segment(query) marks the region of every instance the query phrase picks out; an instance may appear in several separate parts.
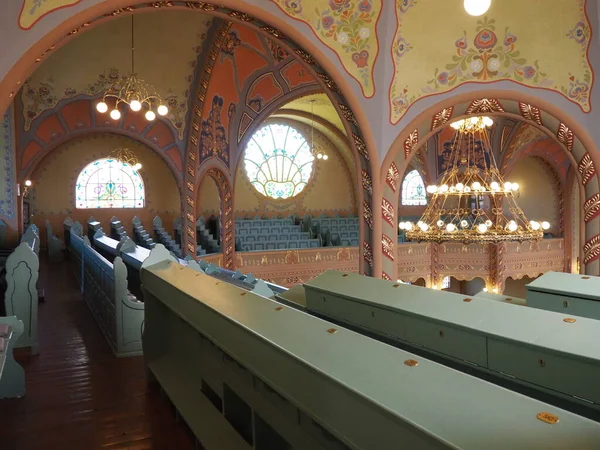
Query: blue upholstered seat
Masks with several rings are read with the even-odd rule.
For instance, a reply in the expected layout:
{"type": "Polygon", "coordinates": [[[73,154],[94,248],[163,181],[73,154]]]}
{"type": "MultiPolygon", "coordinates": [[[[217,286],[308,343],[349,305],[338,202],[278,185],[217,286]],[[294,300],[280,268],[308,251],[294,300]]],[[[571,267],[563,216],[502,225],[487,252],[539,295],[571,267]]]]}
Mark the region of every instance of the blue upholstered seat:
{"type": "Polygon", "coordinates": [[[268,235],[264,234],[262,234],[257,236],[257,242],[267,242],[268,240],[268,235]]]}
{"type": "Polygon", "coordinates": [[[291,249],[295,249],[299,248],[299,244],[298,241],[289,241],[288,244],[288,248],[291,249]]]}
{"type": "Polygon", "coordinates": [[[288,247],[288,242],[283,242],[279,241],[277,245],[277,249],[287,249],[288,247]]]}
{"type": "Polygon", "coordinates": [[[277,245],[276,242],[267,242],[266,247],[267,250],[273,250],[277,249],[277,245]]]}

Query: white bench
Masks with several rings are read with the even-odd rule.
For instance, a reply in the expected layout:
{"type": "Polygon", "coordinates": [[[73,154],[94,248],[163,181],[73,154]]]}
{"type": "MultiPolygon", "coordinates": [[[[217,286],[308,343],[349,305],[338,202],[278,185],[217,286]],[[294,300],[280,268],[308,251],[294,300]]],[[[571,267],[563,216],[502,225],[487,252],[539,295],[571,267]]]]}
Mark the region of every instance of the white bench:
{"type": "Polygon", "coordinates": [[[0,399],[9,398],[18,398],[24,396],[26,392],[24,368],[14,360],[13,353],[13,349],[17,341],[24,331],[24,324],[15,316],[9,316],[7,317],[0,317],[0,399]]]}

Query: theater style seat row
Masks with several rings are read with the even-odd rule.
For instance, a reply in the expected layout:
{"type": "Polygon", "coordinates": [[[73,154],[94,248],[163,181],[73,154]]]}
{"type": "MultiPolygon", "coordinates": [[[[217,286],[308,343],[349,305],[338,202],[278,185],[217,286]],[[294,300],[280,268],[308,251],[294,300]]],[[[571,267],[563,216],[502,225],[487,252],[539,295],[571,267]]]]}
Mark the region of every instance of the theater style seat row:
{"type": "Polygon", "coordinates": [[[325,246],[357,246],[359,238],[359,224],[358,217],[337,217],[333,218],[327,217],[313,218],[308,215],[299,220],[293,217],[282,219],[239,219],[235,221],[236,233],[236,248],[240,251],[255,251],[285,249],[314,248],[325,246]]]}
{"type": "Polygon", "coordinates": [[[151,249],[155,247],[155,243],[151,236],[145,229],[139,217],[135,216],[132,221],[134,234],[134,241],[141,246],[148,249],[151,249]]]}
{"type": "Polygon", "coordinates": [[[158,216],[156,216],[153,221],[153,225],[155,234],[156,241],[164,245],[167,249],[175,254],[178,258],[182,258],[182,251],[181,247],[165,229],[163,225],[162,219],[158,216]]]}
{"type": "Polygon", "coordinates": [[[220,252],[220,246],[217,239],[209,229],[207,225],[206,221],[204,217],[200,216],[197,221],[196,225],[197,235],[197,254],[198,256],[220,252]]]}

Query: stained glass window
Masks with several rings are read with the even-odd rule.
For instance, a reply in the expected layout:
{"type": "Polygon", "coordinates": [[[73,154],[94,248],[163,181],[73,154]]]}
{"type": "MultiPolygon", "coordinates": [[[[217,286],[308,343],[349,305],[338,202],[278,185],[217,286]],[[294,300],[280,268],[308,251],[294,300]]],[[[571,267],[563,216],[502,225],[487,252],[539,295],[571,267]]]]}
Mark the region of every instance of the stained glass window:
{"type": "Polygon", "coordinates": [[[451,281],[450,276],[447,276],[442,279],[442,284],[441,289],[449,289],[451,285],[451,281]]]}
{"type": "Polygon", "coordinates": [[[417,170],[413,170],[408,173],[404,179],[402,186],[402,193],[401,204],[410,206],[413,205],[426,205],[427,201],[425,187],[422,177],[417,170]]]}
{"type": "Polygon", "coordinates": [[[301,133],[288,125],[272,124],[263,127],[254,134],[247,145],[244,156],[245,170],[251,183],[259,193],[274,199],[287,199],[298,195],[306,186],[312,174],[314,158],[309,145],[301,133]]]}
{"type": "Polygon", "coordinates": [[[100,208],[143,208],[145,200],[144,184],[140,174],[129,165],[112,159],[100,159],[89,164],[80,172],[76,185],[76,209],[100,208]]]}

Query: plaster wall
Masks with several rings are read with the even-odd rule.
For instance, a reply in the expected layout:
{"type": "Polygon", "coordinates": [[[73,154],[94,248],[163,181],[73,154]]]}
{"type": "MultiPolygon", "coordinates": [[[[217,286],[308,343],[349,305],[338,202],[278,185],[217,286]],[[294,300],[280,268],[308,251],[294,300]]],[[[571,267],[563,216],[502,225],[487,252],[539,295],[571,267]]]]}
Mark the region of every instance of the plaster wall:
{"type": "Polygon", "coordinates": [[[162,218],[166,229],[171,231],[174,218],[180,215],[180,199],[177,184],[172,174],[159,155],[141,144],[126,137],[102,133],[73,140],[58,147],[43,160],[33,174],[34,188],[31,198],[33,209],[33,221],[41,230],[42,245],[45,245],[45,219],[50,220],[54,233],[62,237],[62,223],[68,217],[83,224],[85,230],[87,221],[91,215],[101,222],[104,232],[110,234],[110,217],[115,216],[121,220],[128,233],[132,234],[132,218],[137,215],[141,220],[147,231],[152,232],[152,220],[157,214],[162,218]],[[106,157],[113,148],[127,147],[133,150],[142,165],[140,173],[144,182],[146,200],[144,208],[122,209],[75,209],[75,185],[80,171],[90,162],[106,157]]]}
{"type": "Polygon", "coordinates": [[[197,216],[203,215],[206,219],[212,215],[218,217],[220,210],[220,197],[218,188],[214,180],[209,176],[205,176],[199,189],[197,207],[197,216]]]}

